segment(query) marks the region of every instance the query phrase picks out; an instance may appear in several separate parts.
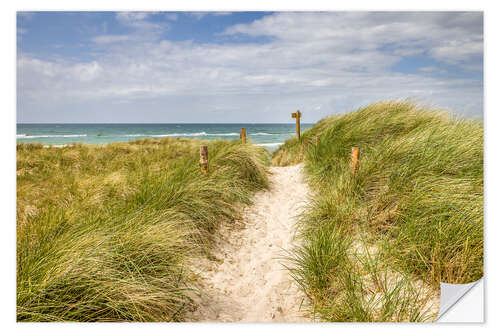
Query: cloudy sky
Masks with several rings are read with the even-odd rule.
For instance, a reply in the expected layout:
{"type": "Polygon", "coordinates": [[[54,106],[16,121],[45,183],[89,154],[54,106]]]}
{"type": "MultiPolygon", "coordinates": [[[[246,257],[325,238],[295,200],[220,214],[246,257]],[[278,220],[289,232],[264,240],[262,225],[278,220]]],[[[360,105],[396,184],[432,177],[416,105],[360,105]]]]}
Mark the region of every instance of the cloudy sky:
{"type": "Polygon", "coordinates": [[[480,12],[174,12],[17,12],[17,122],[148,122],[291,122],[290,113],[299,108],[303,113],[305,122],[314,122],[327,115],[346,112],[373,102],[386,99],[413,99],[426,104],[454,109],[458,114],[482,119],[483,109],[483,16],[480,12]]]}

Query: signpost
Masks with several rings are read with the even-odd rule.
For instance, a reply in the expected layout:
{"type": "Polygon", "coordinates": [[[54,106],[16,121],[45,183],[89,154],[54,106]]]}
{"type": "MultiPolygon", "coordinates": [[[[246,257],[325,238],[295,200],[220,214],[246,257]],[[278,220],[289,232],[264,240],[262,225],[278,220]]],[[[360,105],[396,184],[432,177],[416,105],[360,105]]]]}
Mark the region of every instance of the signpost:
{"type": "Polygon", "coordinates": [[[208,172],[208,147],[204,145],[205,146],[200,146],[200,162],[199,162],[202,174],[207,174],[208,172]]]}
{"type": "Polygon", "coordinates": [[[241,127],[240,138],[242,141],[242,143],[246,143],[246,128],[242,128],[241,127]]]}
{"type": "Polygon", "coordinates": [[[352,174],[356,174],[356,173],[359,168],[359,164],[360,148],[358,147],[352,147],[351,162],[351,168],[352,174]]]}
{"type": "Polygon", "coordinates": [[[300,141],[300,121],[301,113],[298,109],[296,112],[291,114],[292,118],[295,118],[296,120],[296,129],[297,137],[300,141]]]}

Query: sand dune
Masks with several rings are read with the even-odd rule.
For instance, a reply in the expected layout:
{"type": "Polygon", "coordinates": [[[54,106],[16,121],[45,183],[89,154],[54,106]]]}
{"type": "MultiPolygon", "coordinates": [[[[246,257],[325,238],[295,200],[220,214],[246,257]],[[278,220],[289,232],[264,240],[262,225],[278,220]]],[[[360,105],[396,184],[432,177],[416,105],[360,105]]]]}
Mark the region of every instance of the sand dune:
{"type": "Polygon", "coordinates": [[[243,220],[239,227],[229,226],[220,233],[225,236],[218,244],[214,252],[216,259],[204,262],[199,273],[204,293],[199,301],[201,305],[191,314],[192,320],[227,322],[301,322],[310,320],[301,315],[301,305],[303,310],[306,298],[297,288],[289,273],[282,265],[284,252],[292,248],[296,217],[307,202],[308,187],[302,178],[302,165],[285,167],[271,167],[271,191],[261,191],[254,196],[254,204],[245,210],[243,220]]]}

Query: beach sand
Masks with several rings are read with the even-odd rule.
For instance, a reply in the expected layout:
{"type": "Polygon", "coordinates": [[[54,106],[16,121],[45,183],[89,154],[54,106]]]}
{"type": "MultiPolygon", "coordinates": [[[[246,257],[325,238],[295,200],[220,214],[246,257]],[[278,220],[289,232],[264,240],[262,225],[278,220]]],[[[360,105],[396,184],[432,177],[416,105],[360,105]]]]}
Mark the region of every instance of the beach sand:
{"type": "Polygon", "coordinates": [[[244,210],[243,221],[236,226],[225,226],[221,233],[223,237],[218,243],[214,251],[215,260],[207,260],[201,263],[199,278],[204,294],[200,296],[198,308],[190,314],[189,318],[196,321],[227,322],[298,322],[311,321],[300,313],[305,307],[306,297],[297,287],[290,274],[282,265],[287,263],[283,258],[286,250],[290,250],[294,244],[294,233],[297,216],[307,202],[309,190],[303,178],[301,165],[284,167],[271,167],[271,190],[258,192],[253,199],[254,204],[244,210]]]}

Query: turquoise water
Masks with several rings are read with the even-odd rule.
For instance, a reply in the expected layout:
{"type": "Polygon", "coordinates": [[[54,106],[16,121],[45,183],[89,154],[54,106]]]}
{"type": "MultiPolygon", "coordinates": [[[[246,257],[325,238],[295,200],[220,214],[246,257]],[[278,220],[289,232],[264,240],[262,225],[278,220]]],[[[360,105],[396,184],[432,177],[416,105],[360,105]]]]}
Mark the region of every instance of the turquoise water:
{"type": "MultiPolygon", "coordinates": [[[[238,139],[241,128],[246,128],[247,138],[256,144],[263,146],[271,150],[275,150],[286,140],[295,135],[295,124],[17,124],[17,143],[38,143],[60,145],[75,143],[104,144],[115,142],[124,142],[149,137],[153,138],[178,137],[208,139],[225,139],[229,140],[238,139]]],[[[312,124],[301,124],[301,129],[304,130],[312,126],[312,124]]]]}

